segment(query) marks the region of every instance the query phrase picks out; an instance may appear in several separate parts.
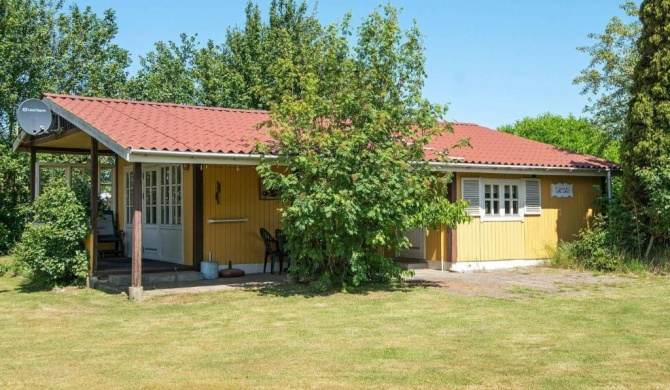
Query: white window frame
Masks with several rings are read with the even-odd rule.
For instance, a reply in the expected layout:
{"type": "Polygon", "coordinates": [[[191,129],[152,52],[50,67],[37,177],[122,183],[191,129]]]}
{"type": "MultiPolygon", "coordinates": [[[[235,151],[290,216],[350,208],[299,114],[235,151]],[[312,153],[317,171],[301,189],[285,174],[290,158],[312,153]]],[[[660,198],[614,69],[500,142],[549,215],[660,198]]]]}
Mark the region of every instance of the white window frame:
{"type": "MultiPolygon", "coordinates": [[[[157,174],[157,205],[156,224],[165,227],[183,228],[184,222],[184,175],[183,166],[179,164],[162,164],[158,165],[145,165],[142,169],[142,195],[143,199],[142,204],[142,212],[145,213],[144,190],[145,170],[156,170],[157,174]],[[173,210],[180,213],[179,223],[172,223],[164,222],[160,209],[163,205],[163,199],[158,198],[164,189],[160,183],[161,168],[169,168],[175,167],[179,171],[180,179],[178,184],[174,184],[170,186],[170,190],[178,185],[179,197],[179,202],[171,203],[170,206],[179,206],[173,210]]],[[[133,193],[133,165],[128,165],[123,168],[124,173],[123,194],[124,220],[125,225],[132,226],[132,213],[127,212],[133,209],[132,199],[133,193]],[[129,186],[125,184],[129,175],[129,186]],[[129,215],[130,219],[125,219],[129,215]]],[[[147,221],[143,219],[143,225],[147,221]]]]}
{"type": "Polygon", "coordinates": [[[480,214],[482,222],[493,221],[523,221],[525,212],[525,191],[524,182],[519,179],[486,179],[480,179],[480,214]],[[504,203],[503,190],[505,185],[516,185],[518,189],[518,214],[502,215],[496,215],[486,214],[485,205],[485,185],[498,185],[499,187],[500,195],[498,199],[500,201],[499,210],[503,210],[504,208],[503,201],[504,203]]]}
{"type": "MultiPolygon", "coordinates": [[[[537,211],[532,212],[527,210],[526,203],[527,198],[526,189],[526,183],[529,181],[537,181],[539,184],[539,188],[541,188],[541,181],[538,179],[529,179],[525,178],[513,179],[502,179],[474,177],[465,177],[461,179],[461,199],[468,200],[464,195],[464,180],[470,180],[472,181],[477,180],[479,184],[479,202],[476,213],[473,209],[469,213],[471,217],[479,217],[481,222],[508,221],[519,221],[523,222],[527,215],[541,215],[541,193],[537,194],[540,198],[540,204],[537,211]],[[518,198],[519,204],[518,208],[519,212],[517,215],[489,215],[485,214],[485,185],[497,185],[501,186],[501,193],[504,185],[514,185],[518,186],[518,198]]],[[[504,198],[502,195],[498,198],[501,200],[500,208],[504,209],[504,198]]]]}
{"type": "MultiPolygon", "coordinates": [[[[38,197],[41,193],[42,189],[40,185],[41,181],[41,168],[52,169],[64,169],[65,173],[65,178],[68,184],[71,185],[72,175],[72,169],[81,169],[85,170],[91,168],[90,164],[70,163],[37,162],[35,168],[35,192],[38,197]]],[[[102,185],[102,170],[111,169],[111,186],[112,188],[110,201],[111,208],[113,212],[117,212],[117,189],[116,166],[113,164],[98,164],[98,184],[99,196],[101,195],[102,185]]]]}

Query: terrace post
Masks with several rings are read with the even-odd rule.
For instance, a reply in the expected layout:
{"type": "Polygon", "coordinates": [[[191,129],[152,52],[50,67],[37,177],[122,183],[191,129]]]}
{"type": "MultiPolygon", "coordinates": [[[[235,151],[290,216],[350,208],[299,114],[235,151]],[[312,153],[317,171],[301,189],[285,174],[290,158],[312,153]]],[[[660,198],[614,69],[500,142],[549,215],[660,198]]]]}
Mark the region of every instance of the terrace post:
{"type": "Polygon", "coordinates": [[[89,286],[91,286],[91,278],[97,273],[98,259],[98,205],[99,183],[99,177],[98,154],[99,145],[97,140],[91,137],[91,175],[90,212],[90,221],[92,238],[91,253],[91,264],[89,272],[89,286]]]}
{"type": "Polygon", "coordinates": [[[37,158],[36,153],[37,153],[35,148],[31,147],[30,150],[30,187],[29,185],[30,193],[30,201],[32,205],[36,197],[36,174],[37,176],[36,167],[36,162],[37,158]]]}
{"type": "Polygon", "coordinates": [[[134,163],[133,170],[133,229],[132,258],[131,285],[129,288],[129,299],[134,300],[141,300],[143,295],[142,278],[142,188],[142,163],[134,163]]]}

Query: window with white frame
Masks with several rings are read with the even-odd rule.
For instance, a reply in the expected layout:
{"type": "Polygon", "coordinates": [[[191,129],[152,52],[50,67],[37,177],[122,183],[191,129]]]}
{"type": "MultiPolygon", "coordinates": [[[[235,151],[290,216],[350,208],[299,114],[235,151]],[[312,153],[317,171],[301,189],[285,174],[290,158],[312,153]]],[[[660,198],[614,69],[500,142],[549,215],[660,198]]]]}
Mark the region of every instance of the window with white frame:
{"type": "Polygon", "coordinates": [[[482,221],[522,221],[525,215],[539,215],[541,212],[540,179],[521,179],[517,180],[505,179],[494,179],[462,178],[461,185],[462,199],[469,201],[468,212],[470,216],[480,216],[482,221]]]}
{"type": "Polygon", "coordinates": [[[483,215],[488,216],[519,216],[519,191],[520,183],[507,182],[503,183],[492,181],[483,183],[484,189],[484,210],[483,215]]]}
{"type": "MultiPolygon", "coordinates": [[[[91,174],[90,165],[86,164],[68,163],[38,163],[36,171],[37,175],[36,186],[37,184],[36,192],[38,196],[42,193],[44,188],[50,184],[54,179],[62,179],[76,191],[83,188],[90,188],[91,184],[91,174]]],[[[115,198],[116,200],[115,191],[116,186],[115,179],[115,166],[110,164],[100,164],[98,178],[98,191],[100,203],[100,207],[106,210],[116,210],[115,198]]]]}
{"type": "Polygon", "coordinates": [[[134,195],[133,182],[133,171],[126,171],[124,175],[125,179],[125,205],[124,203],[125,211],[124,215],[125,219],[125,224],[129,225],[133,223],[134,204],[134,200],[133,195],[134,195]]]}
{"type": "MultiPolygon", "coordinates": [[[[143,223],[151,225],[167,225],[180,226],[182,222],[182,168],[178,165],[167,165],[165,166],[147,168],[142,175],[143,203],[143,223]]],[[[124,173],[125,183],[125,195],[124,199],[125,211],[125,225],[133,225],[133,171],[129,169],[124,173]]]]}

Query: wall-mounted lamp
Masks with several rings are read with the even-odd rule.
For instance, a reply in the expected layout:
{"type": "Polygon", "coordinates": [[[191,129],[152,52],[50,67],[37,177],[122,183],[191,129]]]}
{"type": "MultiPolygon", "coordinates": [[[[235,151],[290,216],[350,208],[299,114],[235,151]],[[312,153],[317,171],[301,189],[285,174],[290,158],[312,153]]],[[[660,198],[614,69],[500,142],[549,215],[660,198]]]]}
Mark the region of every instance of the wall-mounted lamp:
{"type": "Polygon", "coordinates": [[[216,187],[215,198],[217,205],[220,203],[220,196],[221,188],[221,184],[218,180],[216,183],[216,187]]]}

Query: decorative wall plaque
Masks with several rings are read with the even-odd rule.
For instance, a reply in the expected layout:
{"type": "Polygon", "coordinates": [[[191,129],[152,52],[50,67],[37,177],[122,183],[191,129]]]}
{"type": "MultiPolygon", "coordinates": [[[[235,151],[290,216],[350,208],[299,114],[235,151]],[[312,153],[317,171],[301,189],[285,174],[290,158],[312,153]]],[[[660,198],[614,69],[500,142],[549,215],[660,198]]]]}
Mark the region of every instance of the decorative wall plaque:
{"type": "Polygon", "coordinates": [[[551,183],[551,196],[559,198],[573,198],[573,183],[555,183],[557,184],[551,183]]]}

